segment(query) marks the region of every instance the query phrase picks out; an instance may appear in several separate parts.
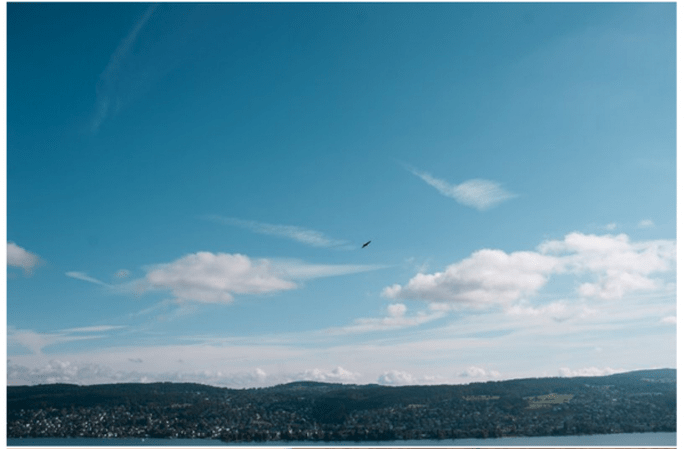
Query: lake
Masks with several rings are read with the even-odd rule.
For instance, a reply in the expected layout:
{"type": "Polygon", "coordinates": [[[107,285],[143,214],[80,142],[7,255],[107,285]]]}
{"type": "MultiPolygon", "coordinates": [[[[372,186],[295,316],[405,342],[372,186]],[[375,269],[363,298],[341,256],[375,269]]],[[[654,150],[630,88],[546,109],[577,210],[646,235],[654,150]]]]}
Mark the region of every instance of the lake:
{"type": "Polygon", "coordinates": [[[78,439],[68,438],[29,438],[19,439],[13,438],[7,440],[8,446],[258,446],[281,447],[306,446],[355,446],[364,447],[387,446],[447,446],[452,447],[459,446],[478,447],[495,446],[499,447],[508,446],[608,446],[675,447],[677,443],[676,432],[656,432],[654,433],[635,433],[565,436],[519,437],[484,439],[409,440],[402,440],[382,442],[276,442],[244,444],[230,444],[215,440],[187,439],[106,439],[82,438],[78,439]]]}

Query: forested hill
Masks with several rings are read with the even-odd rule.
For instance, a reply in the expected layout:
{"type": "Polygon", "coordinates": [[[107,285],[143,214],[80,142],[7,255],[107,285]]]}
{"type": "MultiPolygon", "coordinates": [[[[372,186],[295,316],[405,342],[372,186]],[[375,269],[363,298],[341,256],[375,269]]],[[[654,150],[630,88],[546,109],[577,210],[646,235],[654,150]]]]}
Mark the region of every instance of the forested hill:
{"type": "Polygon", "coordinates": [[[459,385],[413,386],[350,385],[302,381],[271,387],[239,390],[188,383],[113,384],[85,386],[62,384],[31,386],[9,386],[7,392],[8,416],[8,437],[50,436],[91,437],[139,437],[220,438],[228,441],[333,440],[395,440],[405,438],[452,438],[485,436],[552,435],[646,431],[675,431],[676,401],[676,369],[661,369],[630,372],[598,377],[520,379],[459,385]]]}

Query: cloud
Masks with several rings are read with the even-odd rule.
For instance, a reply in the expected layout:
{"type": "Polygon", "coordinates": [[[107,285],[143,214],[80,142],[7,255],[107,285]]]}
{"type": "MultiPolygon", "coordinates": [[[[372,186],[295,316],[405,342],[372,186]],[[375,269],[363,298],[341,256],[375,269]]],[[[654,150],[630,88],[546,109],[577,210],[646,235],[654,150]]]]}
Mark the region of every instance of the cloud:
{"type": "Polygon", "coordinates": [[[567,235],[564,240],[548,241],[539,246],[538,250],[544,254],[556,254],[563,261],[568,271],[578,274],[589,273],[597,279],[593,282],[587,282],[580,285],[578,291],[582,296],[606,299],[618,299],[631,292],[642,290],[654,290],[660,287],[660,281],[649,276],[655,273],[672,271],[674,267],[676,258],[676,245],[674,240],[656,240],[641,242],[631,242],[626,234],[600,236],[583,234],[574,232],[567,235]]]}
{"type": "Polygon", "coordinates": [[[483,211],[495,206],[504,201],[518,196],[503,189],[499,184],[493,181],[481,179],[475,179],[469,180],[457,185],[451,184],[443,180],[436,178],[425,172],[419,171],[411,167],[407,166],[408,170],[436,189],[442,194],[455,200],[461,204],[483,211]]]}
{"type": "Polygon", "coordinates": [[[557,301],[540,307],[531,307],[518,304],[510,307],[505,312],[512,316],[531,317],[548,317],[556,321],[564,321],[572,316],[572,312],[567,302],[557,301]]]}
{"type": "Polygon", "coordinates": [[[600,368],[593,367],[583,368],[572,370],[567,367],[563,367],[559,369],[559,375],[562,377],[588,377],[603,376],[615,374],[625,372],[625,370],[609,368],[610,367],[600,368]]]}
{"type": "Polygon", "coordinates": [[[78,384],[82,385],[126,381],[139,381],[140,379],[133,376],[128,376],[120,379],[112,369],[101,365],[93,364],[79,364],[68,361],[52,360],[42,366],[34,368],[18,365],[9,361],[7,368],[8,384],[31,385],[58,383],[63,383],[78,384]]]}
{"type": "Polygon", "coordinates": [[[106,283],[94,278],[89,276],[85,273],[81,272],[66,272],[65,275],[72,278],[81,280],[104,286],[108,286],[110,285],[106,283]]]}
{"type": "Polygon", "coordinates": [[[76,328],[72,328],[63,330],[62,332],[67,333],[75,333],[98,332],[105,332],[124,328],[127,326],[105,325],[101,325],[99,326],[91,326],[76,328]]]}
{"type": "Polygon", "coordinates": [[[359,318],[355,320],[353,325],[327,330],[328,334],[360,333],[364,332],[394,330],[404,328],[418,326],[445,316],[445,311],[434,311],[431,313],[419,312],[411,317],[406,315],[407,308],[404,304],[396,303],[387,306],[387,316],[382,318],[359,318]]]}
{"type": "MultiPolygon", "coordinates": [[[[417,299],[478,307],[485,307],[493,305],[512,306],[517,301],[532,297],[545,285],[553,274],[570,274],[584,280],[588,275],[594,280],[581,283],[577,290],[580,296],[607,299],[616,299],[635,291],[664,289],[669,286],[651,275],[674,270],[676,253],[675,240],[657,240],[642,242],[631,242],[625,234],[600,236],[571,233],[562,240],[552,240],[544,242],[534,251],[515,252],[508,254],[500,250],[485,249],[475,252],[468,258],[447,267],[444,271],[431,274],[418,273],[404,286],[397,284],[385,288],[381,295],[393,299],[417,299]]],[[[556,310],[548,309],[546,313],[561,312],[561,304],[556,304],[556,310]]],[[[532,313],[532,310],[519,309],[518,313],[532,313]]]]}
{"type": "Polygon", "coordinates": [[[274,272],[288,279],[303,280],[326,277],[339,276],[371,271],[388,268],[388,265],[368,265],[346,264],[336,265],[310,264],[297,260],[271,259],[271,266],[274,272]]]}
{"type": "Polygon", "coordinates": [[[193,301],[211,303],[227,303],[232,301],[235,294],[260,294],[293,289],[298,286],[293,282],[276,276],[270,266],[270,262],[264,259],[253,261],[246,256],[239,254],[215,254],[208,252],[197,252],[183,257],[171,263],[159,265],[147,273],[146,280],[152,288],[171,290],[176,298],[181,301],[193,301]]]}
{"type": "Polygon", "coordinates": [[[611,231],[611,230],[615,230],[617,228],[617,224],[612,222],[604,226],[605,229],[611,231]]]}
{"type": "Polygon", "coordinates": [[[486,369],[474,366],[472,366],[459,373],[458,372],[458,377],[467,378],[482,379],[497,378],[501,376],[500,372],[493,370],[486,370],[486,369]]]}
{"type": "Polygon", "coordinates": [[[26,329],[17,329],[9,327],[7,333],[8,347],[10,344],[19,346],[29,350],[34,354],[42,354],[44,347],[55,345],[61,343],[80,340],[99,338],[99,335],[67,335],[69,332],[47,333],[41,333],[26,329]]]}
{"type": "Polygon", "coordinates": [[[395,370],[391,370],[385,372],[379,376],[377,382],[382,385],[404,385],[416,383],[413,377],[409,372],[395,370]]]}
{"type": "Polygon", "coordinates": [[[296,375],[294,380],[303,380],[325,382],[350,382],[359,378],[360,374],[349,371],[339,366],[330,371],[327,371],[316,368],[314,369],[310,369],[296,375]]]}
{"type": "Polygon", "coordinates": [[[533,252],[517,252],[509,254],[499,250],[484,249],[476,252],[470,257],[460,262],[448,266],[445,271],[432,274],[419,273],[403,287],[397,284],[383,290],[383,296],[394,299],[401,298],[448,302],[479,306],[509,303],[537,292],[547,281],[548,275],[560,268],[558,259],[533,252]]]}
{"type": "Polygon", "coordinates": [[[141,30],[147,22],[157,7],[157,5],[150,5],[129,33],[119,44],[115,51],[111,56],[107,66],[100,75],[99,81],[97,87],[96,111],[92,123],[91,128],[92,132],[97,132],[100,127],[110,114],[118,109],[118,105],[121,100],[117,96],[121,88],[119,85],[121,76],[123,71],[122,66],[129,56],[131,49],[141,30]]]}
{"type": "Polygon", "coordinates": [[[272,224],[234,218],[228,217],[222,217],[210,216],[209,219],[226,224],[244,228],[256,233],[287,238],[314,247],[320,247],[324,248],[346,246],[350,245],[348,241],[333,239],[327,236],[322,232],[297,226],[272,224]]]}
{"type": "Polygon", "coordinates": [[[7,247],[7,265],[22,268],[26,275],[30,275],[35,267],[40,263],[40,258],[36,255],[28,251],[12,242],[8,242],[7,247]]]}
{"type": "Polygon", "coordinates": [[[639,222],[638,225],[639,228],[650,228],[655,226],[654,222],[650,219],[644,219],[639,222]]]}
{"type": "Polygon", "coordinates": [[[203,252],[187,255],[173,262],[152,267],[143,281],[136,281],[132,283],[140,291],[155,289],[171,290],[178,301],[193,301],[207,303],[231,303],[236,295],[246,294],[250,295],[272,293],[294,289],[298,287],[297,281],[323,277],[336,276],[375,270],[383,267],[374,265],[325,265],[309,264],[296,260],[287,260],[251,259],[246,255],[203,252]]]}
{"type": "Polygon", "coordinates": [[[677,324],[677,317],[675,316],[668,316],[661,319],[660,322],[664,324],[677,324]]]}

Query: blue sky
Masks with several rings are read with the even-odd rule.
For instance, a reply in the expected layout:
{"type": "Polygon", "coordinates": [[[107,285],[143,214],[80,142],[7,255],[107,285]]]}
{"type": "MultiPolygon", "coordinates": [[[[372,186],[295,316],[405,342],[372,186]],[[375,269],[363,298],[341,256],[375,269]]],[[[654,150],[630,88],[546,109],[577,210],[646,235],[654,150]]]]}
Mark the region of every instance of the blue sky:
{"type": "Polygon", "coordinates": [[[676,20],[674,3],[464,4],[279,4],[9,3],[7,11],[7,342],[8,384],[71,383],[172,380],[236,387],[266,386],[301,379],[351,383],[416,384],[459,383],[522,377],[592,375],[676,365],[675,237],[676,233],[676,20]]]}

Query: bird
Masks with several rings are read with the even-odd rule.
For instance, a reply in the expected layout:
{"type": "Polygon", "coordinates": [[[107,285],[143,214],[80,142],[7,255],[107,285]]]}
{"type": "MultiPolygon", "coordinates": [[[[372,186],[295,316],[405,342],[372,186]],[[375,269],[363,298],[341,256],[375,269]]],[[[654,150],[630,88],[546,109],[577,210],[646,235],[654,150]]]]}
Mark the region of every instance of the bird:
{"type": "Polygon", "coordinates": [[[362,249],[369,245],[371,242],[371,240],[368,241],[362,245],[362,249]]]}

